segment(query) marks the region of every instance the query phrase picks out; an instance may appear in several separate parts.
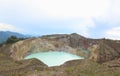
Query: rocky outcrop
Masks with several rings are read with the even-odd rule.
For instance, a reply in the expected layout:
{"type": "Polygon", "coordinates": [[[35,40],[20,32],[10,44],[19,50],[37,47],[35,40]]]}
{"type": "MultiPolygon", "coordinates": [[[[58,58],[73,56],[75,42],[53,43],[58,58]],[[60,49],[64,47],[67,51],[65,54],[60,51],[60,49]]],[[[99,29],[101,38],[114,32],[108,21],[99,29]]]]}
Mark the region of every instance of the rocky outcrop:
{"type": "Polygon", "coordinates": [[[51,35],[47,35],[37,38],[31,38],[24,40],[19,41],[13,44],[5,44],[1,47],[0,48],[0,72],[1,76],[9,76],[7,75],[16,76],[58,76],[107,76],[105,75],[112,76],[119,76],[120,74],[120,44],[119,40],[113,41],[115,40],[101,39],[94,39],[86,38],[75,33],[69,35],[67,34],[61,34],[51,35]],[[40,61],[36,59],[24,60],[24,57],[32,53],[41,52],[45,52],[47,51],[63,51],[78,55],[85,57],[85,58],[86,59],[69,61],[60,66],[54,67],[48,67],[40,61]]]}
{"type": "Polygon", "coordinates": [[[44,39],[36,38],[38,39],[34,38],[33,39],[29,39],[21,41],[18,42],[14,44],[10,47],[11,57],[15,59],[16,60],[22,60],[24,57],[25,56],[29,54],[42,51],[46,51],[55,50],[55,47],[51,44],[45,40],[44,39]]]}
{"type": "Polygon", "coordinates": [[[114,41],[108,40],[104,40],[100,45],[99,52],[100,50],[99,54],[100,58],[99,57],[99,62],[104,62],[116,59],[120,58],[120,43],[115,43],[114,41]]]}
{"type": "Polygon", "coordinates": [[[89,48],[91,52],[91,54],[90,59],[91,59],[97,62],[101,63],[109,61],[120,58],[120,43],[117,43],[111,40],[103,40],[99,41],[99,43],[95,45],[93,45],[93,46],[89,48]]]}
{"type": "Polygon", "coordinates": [[[86,38],[75,33],[69,35],[67,34],[62,34],[50,35],[46,35],[39,38],[31,38],[17,42],[13,44],[9,47],[10,56],[15,60],[23,60],[23,58],[27,55],[31,54],[32,53],[40,52],[51,51],[63,51],[78,55],[85,57],[85,58],[93,60],[93,61],[101,63],[112,60],[119,58],[120,58],[120,45],[119,41],[110,40],[104,39],[94,39],[86,38]]]}

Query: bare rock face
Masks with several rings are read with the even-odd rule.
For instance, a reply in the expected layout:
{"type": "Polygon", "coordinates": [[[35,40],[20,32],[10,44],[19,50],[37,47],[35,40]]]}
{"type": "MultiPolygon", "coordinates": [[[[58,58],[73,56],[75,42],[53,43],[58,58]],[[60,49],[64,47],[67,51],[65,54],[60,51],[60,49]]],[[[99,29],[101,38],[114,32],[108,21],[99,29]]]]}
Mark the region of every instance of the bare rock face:
{"type": "Polygon", "coordinates": [[[21,41],[18,42],[13,44],[10,48],[11,57],[16,60],[22,60],[25,56],[30,54],[33,53],[39,52],[54,51],[63,51],[71,53],[76,54],[76,49],[73,48],[68,45],[68,42],[66,42],[67,40],[66,36],[68,35],[64,35],[58,36],[60,35],[57,36],[53,37],[55,36],[50,37],[52,36],[45,38],[47,37],[39,38],[34,38],[28,39],[21,41]]]}
{"type": "Polygon", "coordinates": [[[105,39],[94,39],[86,38],[75,33],[69,35],[67,34],[63,34],[49,35],[43,36],[39,38],[30,38],[25,40],[19,41],[13,44],[6,44],[1,47],[0,48],[0,67],[3,69],[0,69],[0,72],[1,76],[9,76],[7,75],[16,76],[48,76],[46,75],[53,76],[95,76],[107,76],[105,75],[112,76],[119,76],[120,74],[120,42],[118,39],[117,41],[105,39]],[[62,51],[74,54],[81,56],[82,56],[86,59],[69,61],[62,65],[57,67],[48,68],[50,67],[48,67],[40,61],[36,59],[24,60],[24,57],[32,53],[41,52],[46,52],[49,51],[62,51]],[[98,64],[101,63],[103,64],[98,64]]]}
{"type": "Polygon", "coordinates": [[[115,43],[114,41],[110,40],[103,40],[99,41],[99,43],[95,45],[93,45],[93,46],[89,48],[91,52],[90,59],[91,59],[97,62],[101,63],[109,61],[120,58],[120,43],[115,43]]]}
{"type": "Polygon", "coordinates": [[[114,43],[116,42],[109,40],[104,41],[106,40],[102,41],[100,44],[100,46],[99,51],[100,49],[99,56],[100,54],[99,62],[104,62],[116,59],[120,58],[120,43],[114,43]]]}
{"type": "Polygon", "coordinates": [[[23,59],[23,57],[29,54],[38,52],[42,51],[46,51],[55,50],[55,47],[51,44],[43,39],[37,38],[39,39],[29,39],[21,41],[18,42],[14,44],[10,47],[11,57],[15,59],[15,60],[19,60],[23,59]]]}
{"type": "Polygon", "coordinates": [[[90,55],[89,59],[94,60],[92,61],[97,61],[99,57],[99,51],[97,50],[99,47],[99,45],[95,44],[97,45],[94,45],[90,47],[89,48],[91,54],[90,55]]]}
{"type": "Polygon", "coordinates": [[[63,34],[49,35],[43,36],[39,38],[31,38],[17,42],[13,44],[9,47],[10,56],[15,60],[23,60],[25,56],[29,55],[29,54],[38,52],[55,51],[62,51],[74,54],[85,57],[85,58],[90,59],[96,62],[102,63],[108,61],[120,58],[120,45],[119,41],[110,40],[104,39],[92,39],[86,38],[75,33],[69,35],[67,34],[63,34]]]}

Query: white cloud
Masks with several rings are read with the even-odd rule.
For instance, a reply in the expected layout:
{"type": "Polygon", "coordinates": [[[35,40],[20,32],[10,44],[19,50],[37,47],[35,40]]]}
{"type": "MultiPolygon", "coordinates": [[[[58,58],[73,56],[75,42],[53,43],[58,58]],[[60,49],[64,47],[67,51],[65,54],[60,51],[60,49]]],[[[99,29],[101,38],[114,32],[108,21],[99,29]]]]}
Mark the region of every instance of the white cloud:
{"type": "Polygon", "coordinates": [[[114,26],[119,23],[120,23],[119,21],[120,19],[120,0],[109,0],[109,6],[105,13],[100,17],[96,18],[102,22],[104,22],[108,24],[109,25],[114,26]]]}
{"type": "Polygon", "coordinates": [[[24,14],[31,16],[34,18],[41,18],[41,16],[52,18],[63,18],[61,19],[66,18],[90,18],[97,17],[101,16],[107,12],[105,11],[109,8],[110,4],[110,0],[16,0],[18,1],[14,0],[0,0],[0,9],[7,10],[18,11],[23,14],[24,11],[24,14]]]}
{"type": "MultiPolygon", "coordinates": [[[[53,26],[50,28],[55,27],[64,27],[68,29],[70,29],[81,34],[81,32],[84,36],[84,34],[88,36],[89,35],[89,31],[91,27],[93,27],[92,28],[96,26],[93,20],[94,19],[100,20],[102,22],[106,22],[104,23],[110,24],[113,26],[115,26],[111,24],[113,24],[118,23],[120,19],[120,0],[0,0],[0,13],[5,14],[3,13],[9,14],[8,12],[12,11],[14,17],[14,13],[15,14],[22,17],[23,21],[25,21],[24,18],[27,20],[29,20],[31,18],[32,18],[31,20],[38,21],[42,19],[42,18],[51,19],[55,19],[59,20],[70,19],[80,18],[81,19],[79,23],[69,26],[53,26]],[[5,12],[2,12],[3,11],[5,12]],[[25,18],[26,17],[28,18],[25,18]]],[[[41,26],[44,27],[49,27],[47,26],[41,26]]]]}
{"type": "Polygon", "coordinates": [[[98,17],[104,14],[109,7],[109,0],[22,0],[21,3],[22,7],[24,7],[24,9],[28,9],[26,10],[35,17],[36,16],[38,17],[43,15],[48,17],[61,18],[76,18],[74,17],[78,18],[80,17],[85,18],[98,17]]]}
{"type": "Polygon", "coordinates": [[[23,12],[27,15],[29,15],[33,17],[38,18],[42,16],[50,17],[55,18],[80,18],[78,17],[83,18],[90,18],[97,17],[101,16],[107,12],[105,11],[109,8],[110,4],[110,0],[16,0],[18,1],[14,0],[0,0],[0,8],[8,8],[13,10],[14,11],[18,11],[22,13],[23,12]]]}
{"type": "Polygon", "coordinates": [[[77,24],[69,27],[73,30],[73,31],[80,34],[84,36],[87,36],[88,38],[89,34],[89,30],[90,28],[94,28],[95,26],[95,25],[92,19],[82,19],[79,24],[77,24]]]}
{"type": "Polygon", "coordinates": [[[106,38],[115,39],[119,39],[120,41],[120,27],[115,27],[111,29],[108,30],[108,32],[107,30],[105,34],[106,38]]]}
{"type": "Polygon", "coordinates": [[[16,32],[23,33],[23,30],[17,28],[12,25],[7,24],[3,23],[0,23],[0,31],[11,31],[16,32]]]}

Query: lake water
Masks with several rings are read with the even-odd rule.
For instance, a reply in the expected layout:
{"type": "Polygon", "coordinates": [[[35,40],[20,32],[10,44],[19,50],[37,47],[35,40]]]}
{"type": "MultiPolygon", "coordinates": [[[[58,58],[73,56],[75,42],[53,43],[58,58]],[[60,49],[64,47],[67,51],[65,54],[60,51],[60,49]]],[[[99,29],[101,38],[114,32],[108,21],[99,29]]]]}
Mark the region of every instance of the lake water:
{"type": "Polygon", "coordinates": [[[53,51],[55,52],[51,51],[49,52],[41,52],[32,54],[25,57],[25,59],[37,58],[38,59],[44,63],[45,64],[49,66],[49,67],[54,66],[58,66],[63,64],[67,61],[80,59],[84,59],[85,58],[75,55],[69,53],[63,52],[53,51]]]}

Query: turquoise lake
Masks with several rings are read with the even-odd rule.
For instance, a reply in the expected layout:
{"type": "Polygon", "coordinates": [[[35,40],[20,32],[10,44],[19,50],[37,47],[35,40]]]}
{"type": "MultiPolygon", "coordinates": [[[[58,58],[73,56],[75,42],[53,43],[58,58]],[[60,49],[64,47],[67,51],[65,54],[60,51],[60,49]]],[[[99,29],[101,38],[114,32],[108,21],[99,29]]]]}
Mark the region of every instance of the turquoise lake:
{"type": "Polygon", "coordinates": [[[75,55],[69,53],[63,52],[53,51],[55,52],[51,51],[49,52],[42,52],[31,54],[25,57],[25,59],[37,58],[38,59],[44,63],[45,64],[49,66],[49,67],[54,66],[58,66],[63,64],[67,61],[80,59],[84,59],[85,58],[75,55]]]}

